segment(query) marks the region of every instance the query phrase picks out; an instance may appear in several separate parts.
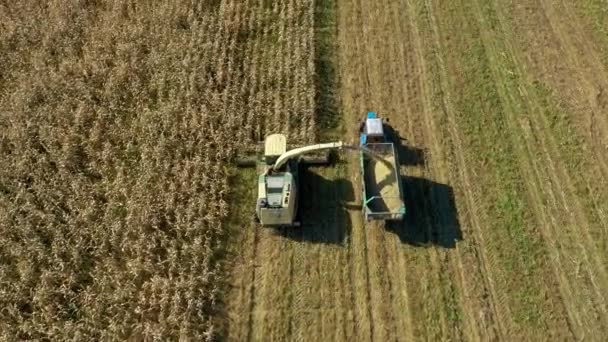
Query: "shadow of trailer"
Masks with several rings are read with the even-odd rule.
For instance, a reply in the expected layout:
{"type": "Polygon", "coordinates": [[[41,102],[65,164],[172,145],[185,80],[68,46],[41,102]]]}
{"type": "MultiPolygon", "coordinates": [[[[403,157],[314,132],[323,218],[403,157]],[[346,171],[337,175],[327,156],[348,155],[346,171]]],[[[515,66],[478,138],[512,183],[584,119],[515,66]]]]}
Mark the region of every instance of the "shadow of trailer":
{"type": "Polygon", "coordinates": [[[388,221],[397,220],[402,220],[406,212],[403,196],[401,180],[398,166],[399,164],[393,143],[369,143],[364,146],[379,158],[374,157],[365,153],[361,153],[361,168],[363,184],[363,210],[364,216],[367,221],[378,220],[384,220],[388,221]]]}

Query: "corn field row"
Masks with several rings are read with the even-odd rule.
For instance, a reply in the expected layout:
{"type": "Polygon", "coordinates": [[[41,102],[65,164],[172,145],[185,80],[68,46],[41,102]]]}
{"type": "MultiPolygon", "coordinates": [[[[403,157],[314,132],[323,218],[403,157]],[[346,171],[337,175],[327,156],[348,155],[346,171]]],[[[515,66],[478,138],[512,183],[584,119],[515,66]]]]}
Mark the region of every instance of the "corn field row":
{"type": "Polygon", "coordinates": [[[225,335],[223,304],[225,285],[226,229],[229,162],[240,146],[261,140],[268,132],[287,132],[293,141],[312,141],[316,138],[312,0],[253,1],[172,1],[154,2],[119,0],[38,2],[29,0],[0,4],[0,218],[0,337],[7,340],[43,338],[89,340],[135,338],[211,340],[225,335]]]}

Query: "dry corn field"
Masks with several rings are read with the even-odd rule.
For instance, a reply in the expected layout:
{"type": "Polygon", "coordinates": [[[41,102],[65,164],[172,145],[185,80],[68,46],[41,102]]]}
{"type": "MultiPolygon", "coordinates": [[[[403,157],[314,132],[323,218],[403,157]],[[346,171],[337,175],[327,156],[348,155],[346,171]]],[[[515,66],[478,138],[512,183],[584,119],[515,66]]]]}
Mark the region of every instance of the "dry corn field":
{"type": "Polygon", "coordinates": [[[226,324],[220,319],[223,310],[227,232],[229,160],[237,144],[255,139],[266,130],[292,131],[294,139],[314,139],[312,35],[311,3],[286,1],[272,3],[248,1],[52,1],[45,4],[38,1],[19,1],[0,4],[0,259],[0,334],[6,341],[19,339],[86,340],[137,338],[173,338],[210,339],[225,335],[226,324]]]}
{"type": "Polygon", "coordinates": [[[510,1],[462,0],[213,0],[199,1],[87,0],[39,1],[0,1],[0,340],[144,340],[327,341],[500,340],[601,341],[608,333],[608,7],[604,0],[532,0],[510,1]],[[254,170],[236,169],[234,156],[272,133],[286,133],[289,145],[333,140],[358,141],[358,124],[368,111],[378,111],[405,140],[398,146],[407,215],[402,223],[365,223],[361,213],[361,178],[358,155],[344,152],[332,167],[312,167],[300,176],[300,228],[265,228],[254,222],[257,177],[254,170]]]}

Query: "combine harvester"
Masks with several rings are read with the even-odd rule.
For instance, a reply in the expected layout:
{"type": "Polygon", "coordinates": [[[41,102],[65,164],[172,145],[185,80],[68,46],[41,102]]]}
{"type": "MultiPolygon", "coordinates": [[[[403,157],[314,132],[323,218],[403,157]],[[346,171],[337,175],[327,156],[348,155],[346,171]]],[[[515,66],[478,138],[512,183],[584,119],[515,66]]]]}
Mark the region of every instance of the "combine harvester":
{"type": "Polygon", "coordinates": [[[380,119],[370,113],[365,123],[360,145],[349,145],[342,142],[335,142],[312,145],[287,150],[287,140],[284,134],[273,134],[266,137],[264,144],[264,154],[262,160],[243,159],[236,162],[240,166],[249,166],[256,165],[258,172],[258,195],[256,205],[256,217],[263,226],[283,227],[288,226],[300,226],[297,220],[298,202],[298,174],[300,165],[311,164],[327,164],[330,157],[326,154],[321,157],[313,155],[331,150],[351,150],[360,151],[361,155],[364,203],[364,215],[367,220],[400,220],[406,212],[401,193],[401,185],[398,169],[398,164],[393,145],[384,135],[383,124],[380,119]]]}

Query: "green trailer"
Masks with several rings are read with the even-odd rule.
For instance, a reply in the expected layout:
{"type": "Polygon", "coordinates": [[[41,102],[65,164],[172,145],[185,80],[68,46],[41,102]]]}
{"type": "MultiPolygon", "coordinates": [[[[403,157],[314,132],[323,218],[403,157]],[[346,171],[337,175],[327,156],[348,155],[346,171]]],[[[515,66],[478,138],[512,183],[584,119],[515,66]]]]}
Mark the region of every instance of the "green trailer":
{"type": "Polygon", "coordinates": [[[406,212],[406,208],[404,203],[398,156],[395,150],[394,143],[387,138],[384,132],[384,122],[373,113],[368,113],[366,120],[361,126],[360,144],[362,148],[361,159],[361,176],[363,184],[363,213],[367,221],[378,220],[402,220],[406,212]],[[363,153],[364,149],[372,153],[363,153]]]}

